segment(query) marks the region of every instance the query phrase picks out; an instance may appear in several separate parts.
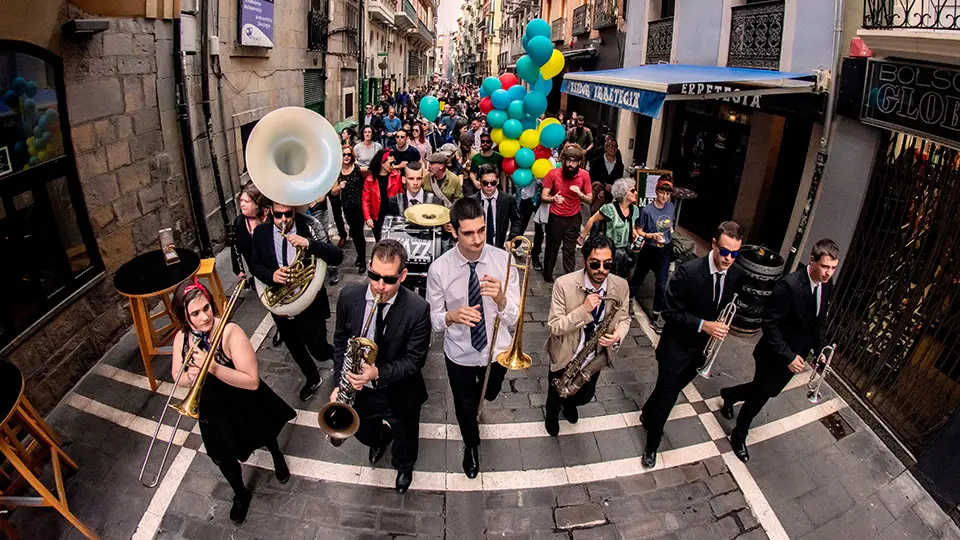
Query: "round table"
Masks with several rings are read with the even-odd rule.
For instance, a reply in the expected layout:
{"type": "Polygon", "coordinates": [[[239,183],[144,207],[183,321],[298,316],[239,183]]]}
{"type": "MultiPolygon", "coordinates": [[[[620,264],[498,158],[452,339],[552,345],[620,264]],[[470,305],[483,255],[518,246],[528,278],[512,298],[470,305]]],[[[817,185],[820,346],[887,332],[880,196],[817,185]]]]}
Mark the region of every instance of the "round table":
{"type": "Polygon", "coordinates": [[[684,200],[697,198],[698,194],[694,190],[687,188],[674,186],[672,198],[677,201],[676,208],[675,224],[679,226],[680,209],[684,200]]]}
{"type": "Polygon", "coordinates": [[[177,328],[172,308],[171,294],[181,283],[197,274],[201,264],[201,259],[196,253],[188,249],[176,248],[179,262],[168,265],[161,250],[155,250],[140,255],[120,267],[114,275],[114,286],[119,293],[128,298],[142,358],[151,387],[155,391],[158,386],[152,370],[152,358],[160,354],[170,354],[170,351],[162,349],[173,337],[177,328]],[[158,313],[150,315],[148,301],[156,296],[162,299],[165,309],[158,313]],[[167,317],[169,321],[165,326],[157,329],[154,325],[154,320],[167,317]]]}

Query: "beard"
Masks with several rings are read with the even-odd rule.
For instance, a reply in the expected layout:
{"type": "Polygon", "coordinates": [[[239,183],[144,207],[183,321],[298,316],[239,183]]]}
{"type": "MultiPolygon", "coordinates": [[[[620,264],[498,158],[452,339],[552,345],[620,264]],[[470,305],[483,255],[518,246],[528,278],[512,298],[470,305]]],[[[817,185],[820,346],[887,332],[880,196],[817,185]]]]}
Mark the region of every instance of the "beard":
{"type": "Polygon", "coordinates": [[[562,173],[563,177],[567,178],[571,178],[575,176],[579,170],[579,166],[572,166],[564,165],[562,168],[562,173]]]}

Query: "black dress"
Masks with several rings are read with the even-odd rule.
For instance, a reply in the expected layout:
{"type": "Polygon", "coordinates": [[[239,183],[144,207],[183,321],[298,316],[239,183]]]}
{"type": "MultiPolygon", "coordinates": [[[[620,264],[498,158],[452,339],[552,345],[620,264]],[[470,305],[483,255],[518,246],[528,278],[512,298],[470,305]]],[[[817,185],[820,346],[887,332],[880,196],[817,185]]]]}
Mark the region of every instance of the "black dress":
{"type": "MultiPolygon", "coordinates": [[[[199,411],[200,415],[199,423],[202,440],[208,454],[213,461],[226,460],[246,461],[255,450],[275,441],[285,424],[296,417],[296,412],[276,394],[261,379],[257,390],[246,390],[228,384],[214,376],[207,376],[201,394],[199,411]]],[[[234,363],[219,348],[214,359],[218,364],[234,369],[234,363]]],[[[182,355],[186,355],[192,339],[184,339],[182,355]]]]}
{"type": "Polygon", "coordinates": [[[250,261],[252,257],[252,232],[247,230],[246,219],[242,214],[236,217],[232,229],[231,256],[234,274],[238,274],[244,271],[245,268],[249,268],[250,261]]]}

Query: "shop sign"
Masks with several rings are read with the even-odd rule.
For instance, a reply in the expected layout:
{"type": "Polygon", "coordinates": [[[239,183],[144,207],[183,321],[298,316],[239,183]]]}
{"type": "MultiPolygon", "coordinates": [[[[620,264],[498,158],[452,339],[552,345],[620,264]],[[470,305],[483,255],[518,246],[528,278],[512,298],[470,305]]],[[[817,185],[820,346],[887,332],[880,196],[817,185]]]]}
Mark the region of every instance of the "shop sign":
{"type": "MultiPolygon", "coordinates": [[[[679,94],[686,95],[707,95],[721,93],[729,93],[742,91],[740,89],[722,85],[706,83],[681,83],[679,94]]],[[[727,102],[759,109],[761,108],[761,95],[749,95],[747,96],[729,96],[716,99],[727,102]]]]}
{"type": "Polygon", "coordinates": [[[272,48],[274,44],[274,0],[239,0],[239,23],[240,45],[258,47],[272,48]]]}
{"type": "Polygon", "coordinates": [[[949,66],[897,61],[869,59],[861,118],[864,123],[910,133],[956,146],[960,143],[960,70],[949,66]]]}
{"type": "Polygon", "coordinates": [[[564,79],[561,85],[561,92],[580,97],[618,108],[628,110],[655,118],[659,116],[665,96],[664,94],[619,86],[592,82],[578,81],[564,79]]]}

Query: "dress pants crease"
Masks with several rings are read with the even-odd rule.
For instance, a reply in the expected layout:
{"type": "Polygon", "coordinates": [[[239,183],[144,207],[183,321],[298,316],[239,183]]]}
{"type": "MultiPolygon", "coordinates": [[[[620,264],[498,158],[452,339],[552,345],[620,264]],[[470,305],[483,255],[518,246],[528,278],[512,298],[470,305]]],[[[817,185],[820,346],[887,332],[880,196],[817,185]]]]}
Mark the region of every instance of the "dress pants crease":
{"type": "MultiPolygon", "coordinates": [[[[477,447],[480,443],[480,437],[477,419],[477,412],[480,402],[483,380],[486,368],[482,366],[462,366],[445,357],[447,372],[450,383],[454,401],[455,413],[464,443],[467,448],[477,447]]],[[[489,401],[496,397],[500,392],[507,370],[495,361],[491,367],[487,391],[485,397],[489,401]]]]}
{"type": "Polygon", "coordinates": [[[310,382],[321,378],[315,361],[331,360],[331,353],[327,339],[327,333],[325,321],[319,317],[303,314],[292,318],[272,315],[278,331],[283,337],[283,341],[304,375],[310,382]]]}
{"type": "Polygon", "coordinates": [[[393,440],[392,447],[392,465],[396,470],[407,472],[412,471],[417,460],[419,443],[420,406],[411,403],[409,407],[391,408],[386,391],[382,389],[364,388],[358,392],[354,407],[360,418],[360,427],[355,435],[358,441],[369,447],[381,446],[389,441],[384,440],[386,433],[383,422],[386,417],[391,427],[393,440]]]}
{"type": "Polygon", "coordinates": [[[544,278],[548,281],[553,280],[553,273],[558,257],[558,250],[562,249],[564,274],[574,272],[576,260],[577,239],[580,233],[582,221],[579,211],[576,215],[567,217],[550,214],[548,220],[546,230],[546,243],[544,256],[543,271],[544,278]]]}

